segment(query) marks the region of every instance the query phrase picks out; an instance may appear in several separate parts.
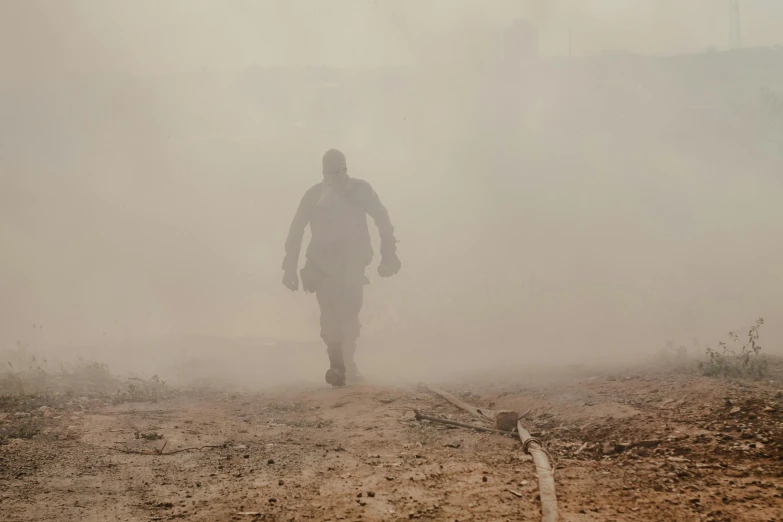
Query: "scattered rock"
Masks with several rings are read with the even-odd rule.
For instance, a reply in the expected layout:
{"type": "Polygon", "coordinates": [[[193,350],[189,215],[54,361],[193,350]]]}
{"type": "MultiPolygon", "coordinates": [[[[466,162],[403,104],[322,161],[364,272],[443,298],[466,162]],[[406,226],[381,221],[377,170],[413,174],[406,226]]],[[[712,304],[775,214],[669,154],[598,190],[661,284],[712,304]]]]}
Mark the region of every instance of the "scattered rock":
{"type": "Polygon", "coordinates": [[[376,496],[375,492],[371,491],[369,491],[368,490],[367,495],[370,498],[374,498],[376,496]]]}
{"type": "Polygon", "coordinates": [[[517,420],[519,417],[518,412],[507,410],[497,412],[495,422],[496,420],[496,424],[495,428],[502,431],[512,431],[516,428],[517,424],[517,420]]]}
{"type": "Polygon", "coordinates": [[[668,456],[667,461],[675,463],[685,463],[690,462],[690,460],[686,458],[678,457],[669,457],[668,456]]]}

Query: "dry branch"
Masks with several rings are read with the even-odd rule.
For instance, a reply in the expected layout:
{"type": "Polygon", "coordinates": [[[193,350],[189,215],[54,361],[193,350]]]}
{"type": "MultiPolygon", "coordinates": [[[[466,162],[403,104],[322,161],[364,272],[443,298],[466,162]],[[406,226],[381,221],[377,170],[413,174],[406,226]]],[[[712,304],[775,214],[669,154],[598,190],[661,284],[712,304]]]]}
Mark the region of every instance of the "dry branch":
{"type": "Polygon", "coordinates": [[[419,410],[414,410],[415,416],[417,420],[426,420],[431,422],[460,427],[477,430],[478,431],[508,435],[508,432],[471,424],[430,416],[422,414],[419,410]]]}
{"type": "Polygon", "coordinates": [[[163,447],[159,450],[130,450],[113,447],[108,448],[122,453],[129,454],[163,456],[171,455],[183,452],[196,450],[200,451],[207,448],[217,448],[224,447],[226,444],[218,444],[206,445],[199,447],[190,447],[163,453],[167,443],[164,443],[163,447]]]}
{"type": "Polygon", "coordinates": [[[423,382],[420,386],[429,391],[440,396],[447,401],[469,413],[475,417],[483,421],[495,422],[495,412],[491,410],[483,410],[469,405],[452,394],[429,385],[423,382]]]}

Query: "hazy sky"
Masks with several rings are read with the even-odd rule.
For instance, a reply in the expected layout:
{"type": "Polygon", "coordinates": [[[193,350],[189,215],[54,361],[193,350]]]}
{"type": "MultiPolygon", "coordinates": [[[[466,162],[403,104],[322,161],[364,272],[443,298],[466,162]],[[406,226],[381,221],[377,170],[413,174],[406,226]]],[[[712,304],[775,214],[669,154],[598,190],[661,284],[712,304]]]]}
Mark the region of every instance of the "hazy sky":
{"type": "MultiPolygon", "coordinates": [[[[417,342],[448,347],[482,342],[500,352],[524,334],[527,347],[553,346],[644,350],[668,340],[714,339],[760,315],[769,319],[770,339],[783,339],[779,283],[780,163],[769,138],[752,143],[769,122],[755,108],[759,87],[783,91],[783,77],[767,52],[694,58],[686,69],[682,61],[608,60],[575,68],[575,74],[548,67],[522,90],[492,69],[463,65],[503,60],[503,30],[521,16],[540,28],[542,53],[564,55],[571,28],[575,55],[621,49],[644,54],[696,53],[729,45],[729,8],[725,0],[73,0],[0,0],[0,305],[0,346],[18,341],[64,343],[187,333],[318,340],[317,302],[280,285],[280,266],[287,227],[302,193],[320,178],[320,156],[334,146],[347,153],[352,174],[370,181],[382,197],[398,229],[404,269],[399,278],[370,285],[364,309],[365,338],[394,330],[417,342]],[[460,61],[464,67],[424,67],[405,75],[364,75],[331,92],[311,82],[264,79],[254,85],[229,75],[135,78],[59,77],[61,71],[124,71],[143,76],[196,70],[237,71],[249,66],[369,66],[441,64],[460,61]],[[702,111],[706,98],[715,110],[702,111]]],[[[748,46],[783,44],[783,0],[742,0],[743,43],[748,46]]]]}
{"type": "MultiPolygon", "coordinates": [[[[432,60],[486,58],[501,52],[502,29],[520,15],[534,21],[541,30],[541,50],[548,54],[566,54],[568,28],[572,30],[574,54],[594,54],[606,49],[623,49],[644,53],[700,52],[711,46],[722,48],[728,44],[729,11],[727,0],[495,0],[486,3],[475,0],[336,0],[325,2],[294,0],[6,0],[0,3],[0,41],[4,63],[43,68],[126,70],[141,74],[199,69],[233,69],[256,63],[263,65],[380,65],[426,63],[432,60]]],[[[741,0],[743,43],[749,46],[783,44],[783,2],[776,0],[741,0]]]]}

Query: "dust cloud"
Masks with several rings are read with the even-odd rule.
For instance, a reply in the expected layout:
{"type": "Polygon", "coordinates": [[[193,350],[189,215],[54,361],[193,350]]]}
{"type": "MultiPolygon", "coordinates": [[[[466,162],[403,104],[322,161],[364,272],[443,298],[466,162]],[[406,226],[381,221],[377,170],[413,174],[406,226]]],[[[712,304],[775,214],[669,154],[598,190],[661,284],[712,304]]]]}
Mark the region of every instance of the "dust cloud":
{"type": "Polygon", "coordinates": [[[783,94],[783,10],[776,0],[741,1],[742,48],[730,50],[728,2],[631,0],[559,1],[368,1],[31,0],[0,2],[0,347],[8,357],[25,350],[61,360],[81,356],[109,362],[115,370],[186,376],[220,374],[245,383],[319,379],[327,360],[318,336],[318,310],[313,296],[290,292],[280,284],[284,237],[302,193],[320,180],[321,153],[335,146],[346,153],[350,175],[370,181],[389,210],[397,232],[403,269],[396,278],[381,280],[369,267],[359,361],[370,378],[414,377],[530,363],[568,364],[647,357],[667,342],[712,344],[763,315],[762,345],[775,353],[783,336],[780,226],[783,221],[783,117],[774,100],[783,94]],[[516,19],[529,31],[521,39],[505,38],[516,19]]]}

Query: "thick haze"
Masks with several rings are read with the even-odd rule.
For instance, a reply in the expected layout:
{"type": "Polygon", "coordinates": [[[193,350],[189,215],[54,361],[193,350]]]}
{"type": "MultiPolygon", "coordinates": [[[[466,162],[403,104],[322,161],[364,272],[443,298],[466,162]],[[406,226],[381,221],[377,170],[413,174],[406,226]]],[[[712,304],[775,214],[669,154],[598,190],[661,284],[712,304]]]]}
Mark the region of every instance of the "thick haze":
{"type": "Polygon", "coordinates": [[[283,242],[303,191],[319,181],[321,153],[334,146],[346,152],[350,174],[370,182],[386,205],[396,227],[403,269],[398,277],[380,281],[372,265],[365,299],[363,345],[367,365],[416,364],[394,354],[417,355],[424,366],[443,357],[455,369],[551,356],[561,361],[648,355],[668,341],[714,343],[763,315],[762,346],[777,352],[783,335],[783,245],[779,239],[783,222],[783,115],[769,112],[758,94],[763,87],[783,95],[783,44],[783,3],[773,0],[740,0],[743,49],[729,52],[729,3],[715,0],[403,1],[7,0],[0,9],[0,349],[23,345],[66,355],[85,351],[100,359],[137,364],[127,348],[143,341],[159,360],[201,356],[234,339],[245,338],[260,364],[268,363],[254,338],[312,342],[313,348],[299,353],[319,369],[325,358],[319,347],[317,308],[314,297],[287,291],[280,283],[283,242]],[[519,17],[538,27],[540,58],[512,67],[503,47],[504,31],[519,17]]]}

